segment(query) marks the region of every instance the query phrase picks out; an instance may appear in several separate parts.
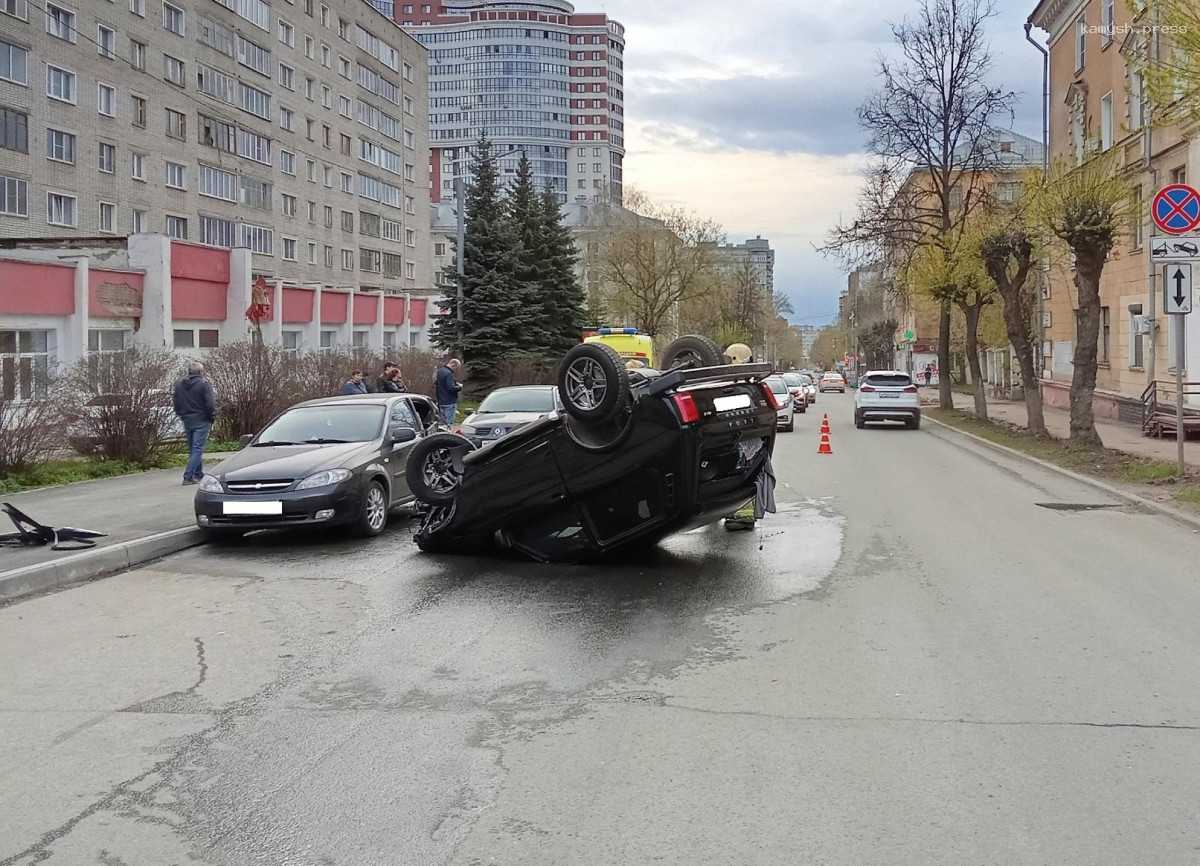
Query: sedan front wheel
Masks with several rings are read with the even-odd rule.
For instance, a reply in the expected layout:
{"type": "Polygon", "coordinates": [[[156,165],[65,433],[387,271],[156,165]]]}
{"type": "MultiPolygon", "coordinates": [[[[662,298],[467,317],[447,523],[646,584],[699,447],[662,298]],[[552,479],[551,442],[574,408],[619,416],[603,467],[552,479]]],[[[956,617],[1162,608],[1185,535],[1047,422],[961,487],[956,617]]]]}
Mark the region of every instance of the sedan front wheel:
{"type": "Polygon", "coordinates": [[[388,497],[384,486],[378,481],[373,481],[368,484],[363,500],[360,516],[356,526],[357,534],[367,538],[380,534],[386,526],[388,521],[388,497]]]}

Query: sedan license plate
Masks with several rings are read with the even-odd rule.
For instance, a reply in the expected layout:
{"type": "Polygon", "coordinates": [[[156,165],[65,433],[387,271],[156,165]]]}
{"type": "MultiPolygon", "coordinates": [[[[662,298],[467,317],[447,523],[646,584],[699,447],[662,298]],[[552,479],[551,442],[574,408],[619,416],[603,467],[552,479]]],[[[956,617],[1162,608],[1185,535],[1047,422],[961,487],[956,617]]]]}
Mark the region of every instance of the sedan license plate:
{"type": "Polygon", "coordinates": [[[884,393],[879,395],[883,399],[899,399],[900,395],[898,394],[892,394],[884,393]]]}
{"type": "Polygon", "coordinates": [[[713,402],[716,412],[725,412],[750,407],[752,403],[750,396],[746,394],[731,395],[733,396],[716,397],[713,402]]]}
{"type": "Polygon", "coordinates": [[[282,501],[231,502],[227,501],[223,503],[223,515],[242,516],[282,515],[282,501]]]}

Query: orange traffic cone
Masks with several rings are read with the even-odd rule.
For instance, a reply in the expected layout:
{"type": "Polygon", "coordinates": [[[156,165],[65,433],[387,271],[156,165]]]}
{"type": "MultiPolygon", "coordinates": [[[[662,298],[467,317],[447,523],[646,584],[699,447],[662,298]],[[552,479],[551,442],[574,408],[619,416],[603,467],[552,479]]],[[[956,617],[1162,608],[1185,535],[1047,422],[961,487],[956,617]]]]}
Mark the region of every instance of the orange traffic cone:
{"type": "Polygon", "coordinates": [[[829,418],[827,413],[823,416],[823,420],[819,432],[823,434],[828,434],[831,432],[829,418]]]}
{"type": "Polygon", "coordinates": [[[828,415],[826,414],[823,420],[820,431],[820,441],[818,454],[825,455],[823,454],[833,455],[830,439],[830,429],[828,415]]]}

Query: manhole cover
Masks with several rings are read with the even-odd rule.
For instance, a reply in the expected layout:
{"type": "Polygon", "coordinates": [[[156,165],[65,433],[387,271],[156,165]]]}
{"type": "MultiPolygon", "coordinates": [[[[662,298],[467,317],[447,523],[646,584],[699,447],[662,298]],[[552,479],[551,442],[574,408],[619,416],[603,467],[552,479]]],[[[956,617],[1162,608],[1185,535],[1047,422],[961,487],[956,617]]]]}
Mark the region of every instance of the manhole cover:
{"type": "Polygon", "coordinates": [[[1111,509],[1118,509],[1124,506],[1117,504],[1100,504],[1078,503],[1035,503],[1039,507],[1057,511],[1080,512],[1111,509]]]}

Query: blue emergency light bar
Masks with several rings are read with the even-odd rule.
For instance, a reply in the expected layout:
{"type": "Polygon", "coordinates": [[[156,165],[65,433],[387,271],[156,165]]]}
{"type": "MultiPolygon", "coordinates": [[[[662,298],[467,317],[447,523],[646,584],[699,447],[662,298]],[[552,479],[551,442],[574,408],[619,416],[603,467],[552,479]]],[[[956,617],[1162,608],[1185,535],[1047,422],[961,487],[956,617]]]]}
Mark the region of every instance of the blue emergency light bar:
{"type": "Polygon", "coordinates": [[[640,332],[638,328],[611,328],[603,327],[598,329],[597,333],[602,336],[613,335],[618,335],[622,334],[627,335],[636,335],[640,332]]]}

